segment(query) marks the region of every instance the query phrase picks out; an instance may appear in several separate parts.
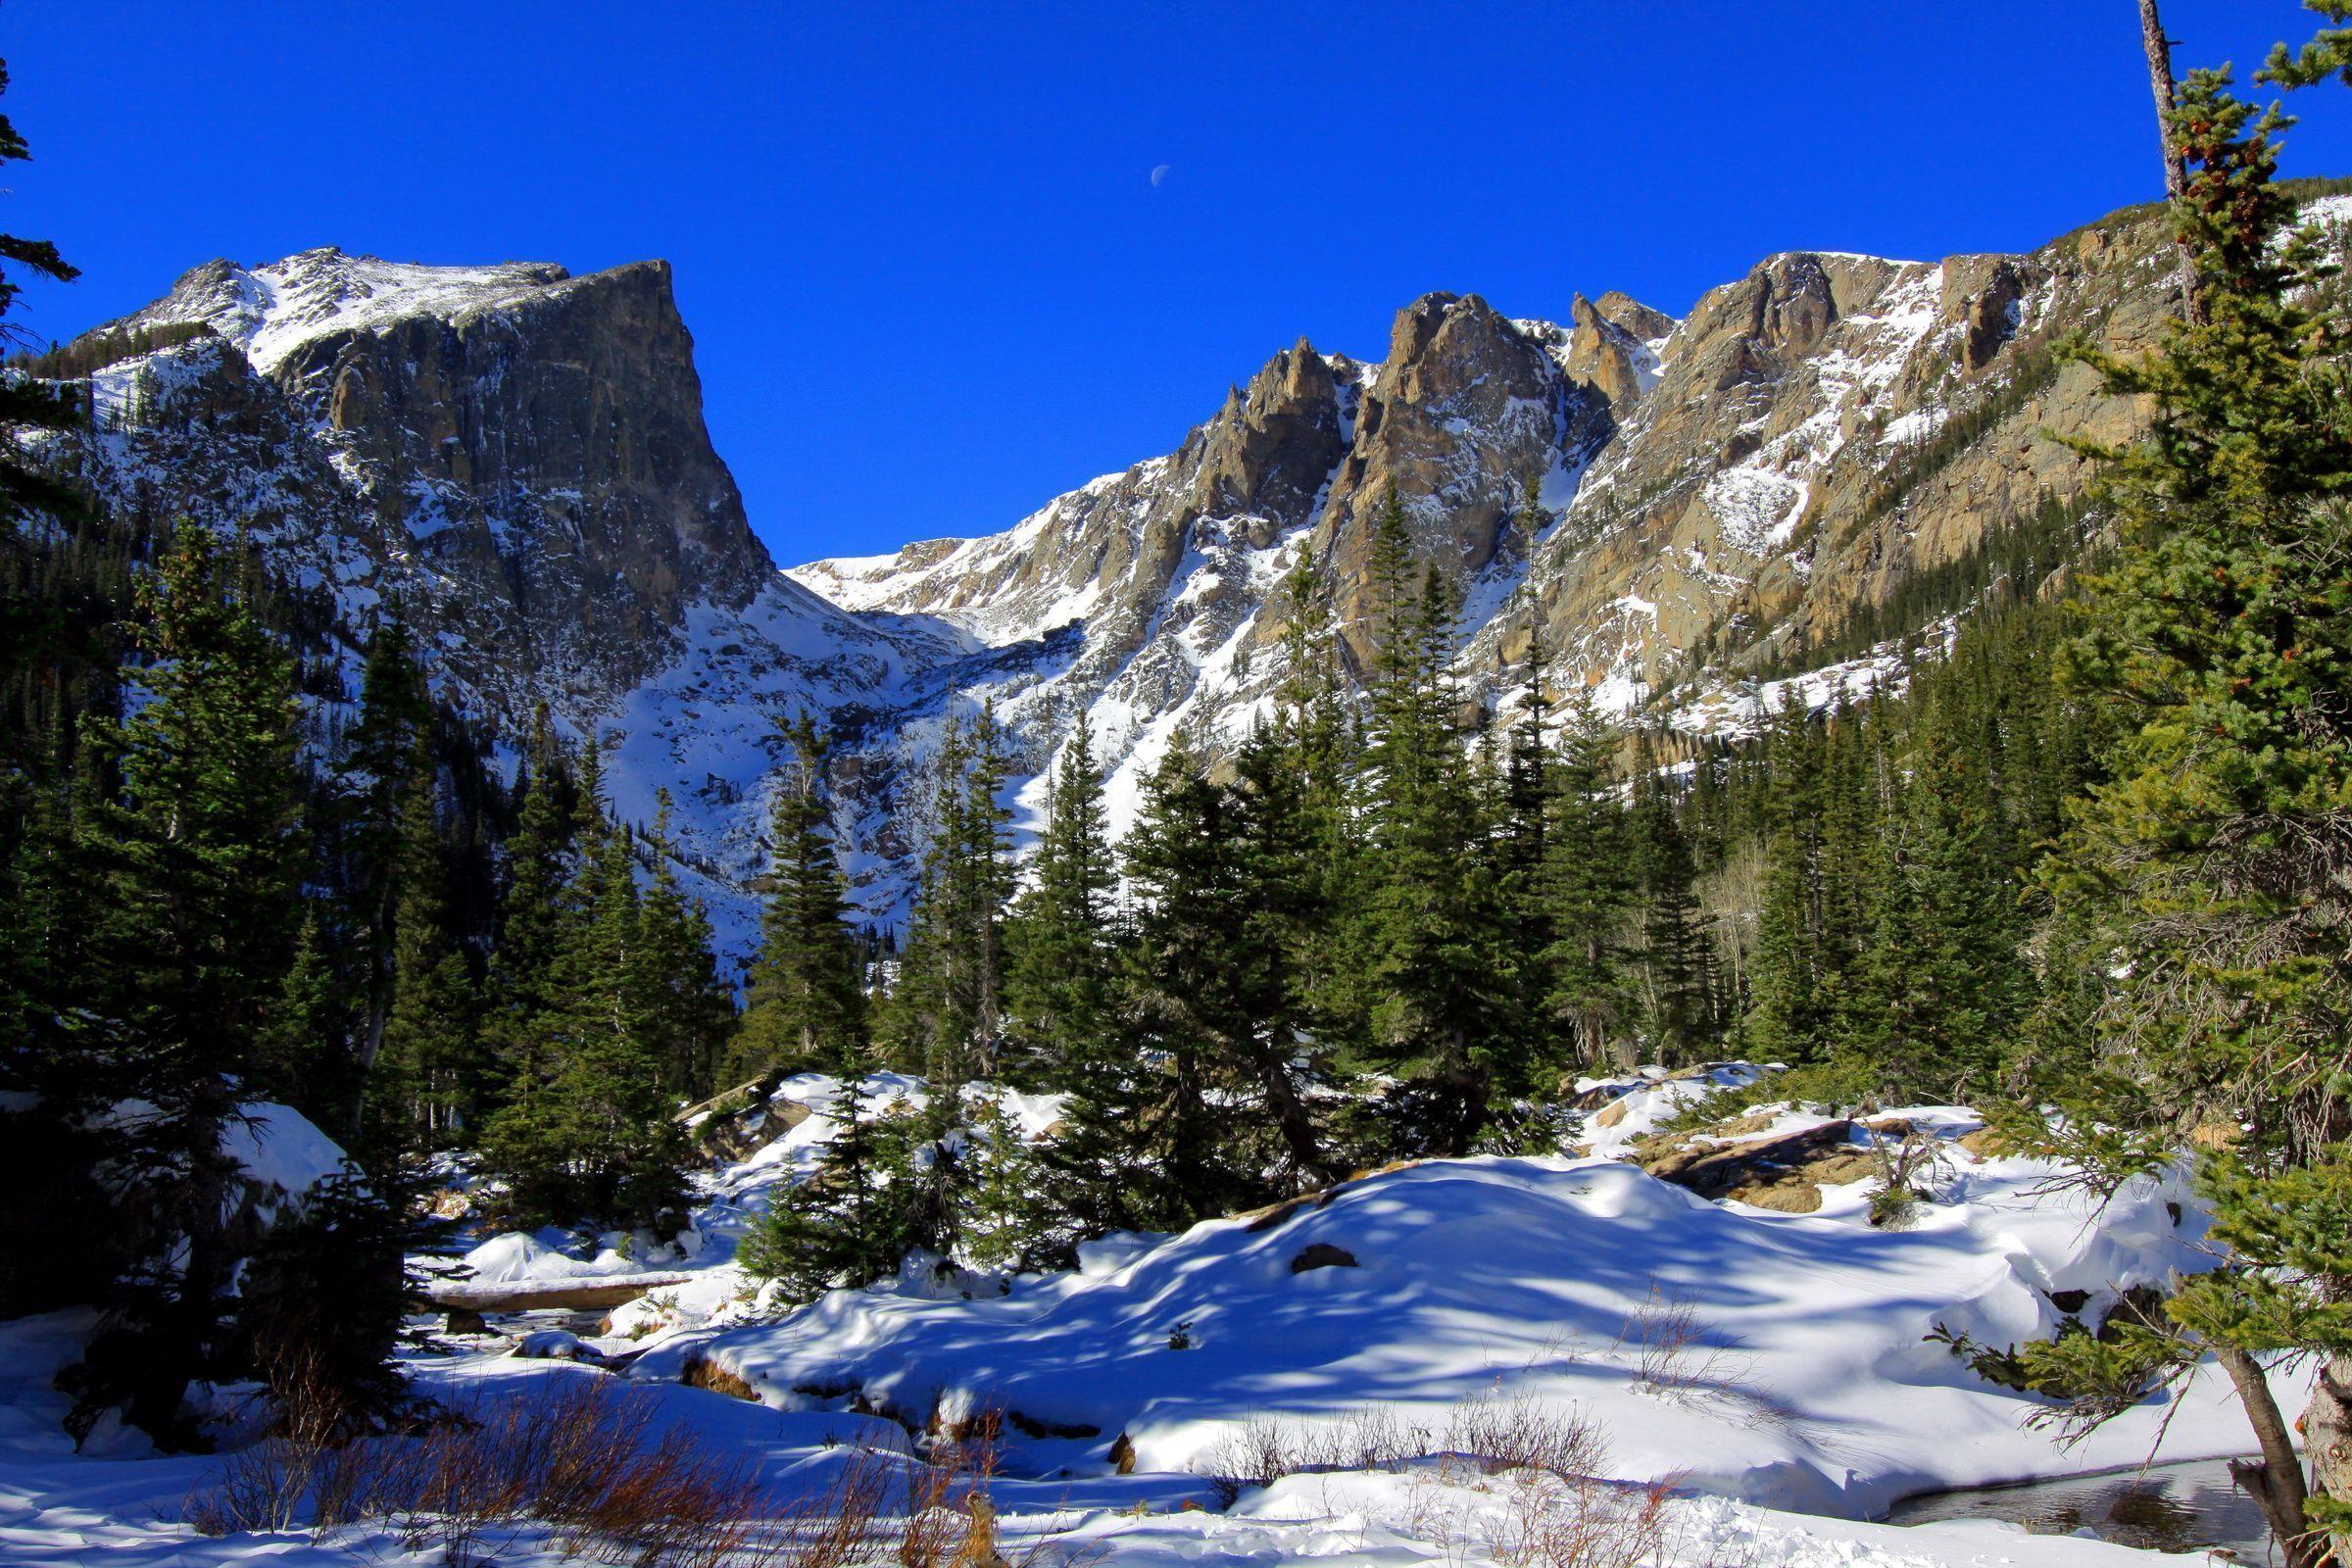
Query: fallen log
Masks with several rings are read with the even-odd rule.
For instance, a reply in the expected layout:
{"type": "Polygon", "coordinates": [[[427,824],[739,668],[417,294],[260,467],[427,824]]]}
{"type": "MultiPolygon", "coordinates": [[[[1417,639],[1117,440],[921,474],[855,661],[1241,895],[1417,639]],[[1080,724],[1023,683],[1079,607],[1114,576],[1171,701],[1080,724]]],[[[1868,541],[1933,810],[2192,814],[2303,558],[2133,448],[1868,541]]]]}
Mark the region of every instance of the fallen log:
{"type": "Polygon", "coordinates": [[[459,1281],[427,1286],[427,1298],[442,1308],[482,1313],[541,1310],[582,1310],[611,1308],[636,1299],[654,1290],[688,1282],[694,1276],[684,1271],[607,1276],[584,1276],[559,1280],[492,1282],[459,1281]]]}

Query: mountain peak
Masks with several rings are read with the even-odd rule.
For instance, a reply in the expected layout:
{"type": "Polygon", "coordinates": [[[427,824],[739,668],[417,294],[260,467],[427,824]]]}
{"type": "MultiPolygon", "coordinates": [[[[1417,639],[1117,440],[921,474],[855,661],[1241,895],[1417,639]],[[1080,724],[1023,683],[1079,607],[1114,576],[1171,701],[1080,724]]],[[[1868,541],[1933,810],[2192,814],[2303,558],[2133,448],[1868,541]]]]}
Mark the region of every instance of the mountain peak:
{"type": "Polygon", "coordinates": [[[467,311],[515,303],[572,279],[569,271],[559,264],[514,262],[477,266],[438,266],[350,255],[336,246],[322,246],[251,267],[218,259],[184,272],[168,294],[128,319],[132,325],[200,321],[239,348],[262,372],[270,373],[305,343],[334,332],[368,328],[421,315],[447,318],[467,311]]]}

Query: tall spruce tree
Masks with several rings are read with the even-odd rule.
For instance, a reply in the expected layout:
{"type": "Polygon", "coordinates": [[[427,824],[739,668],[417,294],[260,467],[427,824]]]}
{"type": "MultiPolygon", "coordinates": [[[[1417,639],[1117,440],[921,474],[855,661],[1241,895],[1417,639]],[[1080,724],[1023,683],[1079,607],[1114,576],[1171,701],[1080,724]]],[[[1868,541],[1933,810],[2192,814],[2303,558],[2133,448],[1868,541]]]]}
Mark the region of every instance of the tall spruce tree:
{"type": "Polygon", "coordinates": [[[1421,592],[1409,620],[1388,622],[1373,698],[1373,729],[1366,755],[1368,846],[1374,876],[1361,909],[1368,973],[1370,1052],[1374,1060],[1411,1080],[1398,1097],[1409,1145],[1446,1155],[1467,1153],[1487,1124],[1495,1096],[1523,1088],[1531,1062],[1519,1040],[1516,976],[1510,973],[1507,908],[1490,853],[1485,797],[1466,747],[1457,690],[1449,673],[1455,600],[1443,572],[1433,564],[1424,572],[1421,592]]]}
{"type": "Polygon", "coordinates": [[[1673,1065],[1698,1054],[1711,1030],[1709,962],[1694,887],[1697,866],[1670,787],[1661,779],[1651,743],[1645,735],[1636,745],[1632,813],[1629,824],[1631,880],[1637,896],[1641,1010],[1643,1034],[1656,1059],[1673,1065]]]}
{"type": "Polygon", "coordinates": [[[82,1103],[142,1105],[122,1118],[108,1150],[144,1238],[139,1265],[121,1285],[74,1379],[77,1436],[109,1408],[167,1444],[188,1442],[180,1401],[188,1382],[221,1368],[228,1336],[229,1284],[238,1261],[226,1199],[234,1166],[223,1146],[253,1055],[293,956],[304,855],[292,661],[222,587],[228,573],[209,531],[184,525],[140,590],[143,703],[122,722],[92,721],[88,743],[120,786],[91,796],[77,821],[77,857],[96,896],[80,970],[87,1010],[72,1061],[82,1103]]]}
{"type": "Polygon", "coordinates": [[[378,625],[369,641],[363,668],[359,717],[347,736],[345,756],[339,764],[340,872],[346,888],[347,929],[342,935],[357,1016],[349,1077],[339,1088],[346,1102],[340,1118],[348,1135],[359,1133],[362,1101],[380,1047],[395,985],[396,916],[416,859],[409,844],[413,799],[431,789],[433,766],[429,743],[432,715],[429,694],[405,621],[395,612],[378,625]]]}
{"type": "Polygon", "coordinates": [[[604,815],[597,749],[584,751],[575,826],[578,851],[557,909],[552,957],[536,1007],[516,1020],[518,1077],[507,1102],[486,1125],[482,1148],[485,1165],[504,1182],[510,1218],[535,1224],[616,1224],[659,1228],[671,1222],[683,1197],[684,1139],[663,1085],[663,1060],[648,1040],[641,978],[631,965],[642,912],[628,835],[604,815]]]}
{"type": "Polygon", "coordinates": [[[1004,739],[991,702],[967,727],[951,722],[940,756],[941,778],[931,839],[926,851],[890,1010],[893,1044],[900,1057],[945,1089],[992,1073],[1003,1042],[1004,918],[1012,890],[1008,812],[1000,800],[1008,767],[1004,739]]]}
{"type": "Polygon", "coordinates": [[[1096,760],[1091,719],[1081,710],[1073,724],[1051,782],[1046,826],[1006,926],[1006,999],[1016,1050],[1014,1075],[1055,1087],[1069,1079],[1072,1063],[1106,1047],[1118,932],[1115,918],[1116,865],[1108,840],[1102,776],[1096,760]]]}
{"type": "MultiPolygon", "coordinates": [[[[2086,1038],[2044,1042],[2038,1087],[2070,1111],[2058,1142],[2112,1185],[2169,1160],[2184,1142],[2199,1142],[2222,1266],[2193,1278],[2124,1346],[2028,1348],[2057,1393],[2089,1363],[2091,1385],[2213,1354],[2231,1377],[2262,1452],[2233,1466],[2294,1568],[2352,1560],[2352,975],[2342,936],[2352,918],[2352,854],[2340,826],[2352,795],[2352,578],[2345,571],[2352,477],[2352,404],[2342,360],[2352,336],[2331,290],[2301,286],[2322,268],[2321,248],[2273,178],[2283,118],[2237,100],[2225,74],[2200,70],[2185,80],[2170,123],[2192,173],[2174,217],[2197,276],[2203,311],[2136,363],[2087,353],[2113,391],[2152,401],[2151,433],[2129,449],[2097,452],[2120,548],[2088,589],[2085,621],[2064,663],[2074,688],[2120,716],[2121,735],[2040,877],[2058,910],[2082,924],[2060,951],[2096,954],[2086,1038]],[[2263,1368],[2286,1355],[2317,1356],[2320,1370],[2300,1423],[2304,1456],[2263,1368]]],[[[2273,78],[2293,86],[2340,72],[2352,56],[2333,29],[2299,55],[2277,51],[2273,78]]]]}
{"type": "Polygon", "coordinates": [[[867,1026],[861,951],[849,922],[849,895],[833,832],[823,773],[830,741],[805,713],[783,730],[791,756],[776,781],[769,830],[771,860],[761,917],[761,944],[749,975],[749,1005],[743,1018],[729,1078],[736,1081],[767,1073],[826,1070],[842,1060],[845,1050],[863,1044],[867,1026]]]}
{"type": "Polygon", "coordinates": [[[658,791],[656,826],[645,844],[653,867],[640,903],[635,940],[625,964],[624,979],[645,1051],[659,1063],[662,1089],[674,1100],[701,1101],[715,1092],[721,1054],[736,1031],[738,1020],[731,990],[718,971],[713,953],[713,930],[704,903],[687,897],[676,874],[676,848],[670,833],[672,802],[666,789],[658,791]]]}
{"type": "Polygon", "coordinates": [[[1615,773],[1615,736],[1594,713],[1581,689],[1570,696],[1564,716],[1538,892],[1548,945],[1542,955],[1544,1011],[1557,1039],[1587,1069],[1632,1064],[1611,1053],[1631,1045],[1626,1021],[1634,992],[1627,956],[1627,923],[1634,897],[1628,838],[1615,773]]]}
{"type": "Polygon", "coordinates": [[[367,1091],[366,1146],[382,1159],[424,1153],[460,1143],[475,1123],[487,1074],[478,1037],[478,993],[463,944],[454,927],[446,890],[447,869],[425,735],[416,739],[420,757],[404,813],[398,877],[399,895],[393,913],[392,988],[367,1091]]]}

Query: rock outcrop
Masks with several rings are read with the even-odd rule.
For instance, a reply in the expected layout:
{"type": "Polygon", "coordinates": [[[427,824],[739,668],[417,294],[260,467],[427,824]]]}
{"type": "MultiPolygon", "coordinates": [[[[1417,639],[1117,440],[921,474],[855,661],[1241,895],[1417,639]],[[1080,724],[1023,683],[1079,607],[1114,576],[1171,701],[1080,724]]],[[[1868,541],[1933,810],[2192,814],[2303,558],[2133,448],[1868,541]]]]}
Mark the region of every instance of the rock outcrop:
{"type": "MultiPolygon", "coordinates": [[[[548,264],[430,269],[315,250],[260,268],[208,263],[137,317],[81,340],[103,364],[86,378],[94,430],[50,450],[119,509],[247,529],[286,577],[329,596],[349,646],[393,600],[421,627],[441,688],[511,735],[541,701],[574,733],[606,740],[615,807],[642,821],[667,787],[685,853],[733,948],[745,945],[775,719],[803,706],[829,712],[853,744],[837,774],[854,879],[873,918],[903,909],[944,725],[991,699],[1014,739],[1019,812],[1035,817],[1042,774],[1080,710],[1092,714],[1117,827],[1178,733],[1216,756],[1255,724],[1283,674],[1281,582],[1305,549],[1326,566],[1348,664],[1367,656],[1372,530],[1393,484],[1420,552],[1462,588],[1458,664],[1470,696],[1507,708],[1535,641],[1602,707],[1695,730],[1750,723],[1775,692],[1747,689],[1759,664],[1795,667],[1935,569],[1967,560],[2006,523],[2082,492],[2082,463],[2049,434],[2122,438],[2139,414],[2050,349],[2076,331],[2127,352],[2149,342],[2168,311],[2166,234],[2149,213],[2124,214],[2023,256],[1954,256],[1939,265],[1806,252],[1771,257],[1675,318],[1619,293],[1570,297],[1562,322],[1508,318],[1476,295],[1429,294],[1402,309],[1377,365],[1297,344],[1275,355],[1172,452],[1070,491],[1004,533],[775,571],[704,427],[691,343],[661,262],[574,277],[548,264]],[[206,330],[141,353],[125,325],[206,330]],[[1531,529],[1519,515],[1532,479],[1542,506],[1531,529]]],[[[1806,701],[1834,700],[1836,667],[1799,684],[1806,701]]],[[[1899,659],[1884,651],[1859,668],[1899,677],[1899,659]]]]}

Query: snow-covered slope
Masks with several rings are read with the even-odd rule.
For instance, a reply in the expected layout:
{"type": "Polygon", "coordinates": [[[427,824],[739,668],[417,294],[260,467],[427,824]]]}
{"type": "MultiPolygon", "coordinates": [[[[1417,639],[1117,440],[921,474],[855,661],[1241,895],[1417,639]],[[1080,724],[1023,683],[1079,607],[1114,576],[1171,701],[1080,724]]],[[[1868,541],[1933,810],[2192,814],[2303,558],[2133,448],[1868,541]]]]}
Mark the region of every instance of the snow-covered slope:
{"type": "MultiPolygon", "coordinates": [[[[853,878],[869,918],[904,911],[946,723],[993,699],[1015,750],[1011,801],[1025,826],[1041,807],[1040,779],[1079,711],[1093,718],[1120,822],[1178,733],[1214,755],[1249,732],[1283,675],[1283,578],[1308,550],[1324,564],[1347,665],[1369,651],[1369,534],[1393,484],[1420,549],[1461,585],[1460,669],[1473,692],[1507,708],[1535,638],[1607,709],[1644,709],[1690,733],[1750,722],[1741,665],[1835,632],[1923,569],[1967,555],[1994,525],[2081,488],[2080,462],[2040,429],[2115,439],[2132,418],[2079,367],[2051,373],[2046,345],[2074,328],[2129,349],[2153,331],[2164,302],[2160,224],[2112,220],[2022,257],[1954,257],[1937,266],[1806,252],[1773,257],[1676,319],[1621,295],[1569,299],[1562,322],[1505,317],[1477,296],[1428,295],[1400,312],[1379,364],[1296,345],[1275,356],[1170,453],[1085,484],[1001,533],[775,571],[703,425],[691,346],[661,262],[575,277],[542,263],[442,269],[314,250],[258,268],[208,263],[136,317],[84,340],[126,347],[89,379],[96,433],[54,450],[124,513],[249,529],[292,579],[331,592],[350,642],[394,599],[424,628],[442,687],[514,738],[542,702],[572,734],[609,740],[618,808],[644,821],[666,787],[686,856],[740,950],[777,720],[802,707],[832,715],[852,744],[837,779],[853,878]],[[193,325],[209,335],[138,355],[130,328],[193,325]],[[1966,415],[1971,440],[1936,436],[1966,415]]],[[[1889,648],[1847,673],[1896,681],[1902,655],[1889,648]]],[[[1827,700],[1827,677],[1786,689],[1827,700]]]]}
{"type": "MultiPolygon", "coordinates": [[[[1548,1516],[1573,1529],[1583,1506],[1612,1507],[1609,1493],[1574,1492],[1552,1506],[1543,1478],[1520,1472],[1489,1478],[1460,1468],[1301,1475],[1245,1494],[1226,1512],[1199,1478],[1155,1475],[984,1484],[1004,1561],[1156,1568],[1227,1562],[1281,1568],[1536,1568],[1560,1559],[1534,1554],[1526,1527],[1548,1516]]],[[[0,1323],[0,1557],[17,1568],[87,1568],[95,1562],[178,1568],[344,1568],[355,1561],[418,1567],[454,1559],[429,1518],[361,1523],[326,1532],[298,1529],[201,1535],[190,1522],[238,1458],[235,1453],[135,1459],[74,1453],[58,1423],[66,1398],[49,1386],[89,1326],[69,1314],[0,1323]]],[[[2180,1561],[2079,1537],[2028,1536],[2009,1526],[1956,1523],[1905,1528],[1799,1516],[1699,1495],[1667,1497],[1639,1554],[1586,1558],[1636,1568],[1717,1568],[1724,1564],[1775,1564],[1792,1568],[2157,1568],[2180,1561]]],[[[922,1469],[887,1423],[850,1414],[784,1415],[701,1390],[638,1383],[616,1391],[653,1436],[686,1444],[752,1483],[756,1506],[804,1524],[833,1516],[823,1505],[852,1464],[921,1486],[922,1469]]],[[[409,1368],[420,1394],[465,1408],[562,1409],[604,1374],[564,1362],[491,1355],[416,1360],[409,1368]]],[[[618,1559],[616,1548],[527,1523],[495,1526],[461,1547],[465,1560],[539,1565],[618,1559]]],[[[754,1547],[716,1560],[727,1565],[808,1559],[754,1547]]],[[[870,1561],[898,1560],[887,1540],[875,1542],[870,1561]]]]}
{"type": "MultiPolygon", "coordinates": [[[[1462,1401],[1497,1396],[1590,1417],[1605,1432],[1613,1476],[1665,1477],[1770,1505],[1867,1517],[1918,1490],[2136,1462],[2152,1451],[2188,1458],[2242,1451],[2248,1432],[2218,1370],[2176,1399],[2157,1397],[2069,1453],[2024,1423],[2036,1401],[1983,1382],[1926,1337],[1939,1323],[2000,1346],[2055,1330],[2061,1315],[2050,1295],[2081,1289],[2095,1306],[2123,1289],[2201,1267],[2196,1211],[2183,1186],[2143,1185],[2104,1210],[2041,1190],[2053,1172],[2031,1161],[1979,1156],[1954,1145],[1942,1196],[1910,1230],[1873,1229],[1860,1181],[1807,1216],[1711,1202],[1607,1157],[1437,1160],[1351,1182],[1289,1214],[1217,1220],[1144,1249],[1113,1249],[1077,1273],[1020,1279],[1003,1298],[946,1302],[887,1292],[837,1292],[775,1325],[678,1337],[647,1353],[636,1375],[674,1378],[693,1357],[734,1373],[776,1408],[808,1410],[849,1397],[908,1420],[994,1403],[1026,1431],[1067,1435],[1028,1446],[1035,1465],[1103,1465],[1115,1439],[1138,1469],[1201,1469],[1252,1422],[1337,1432],[1369,1408],[1440,1429],[1462,1401]]],[[[1955,1135],[1975,1118],[1944,1111],[1955,1135]]]]}
{"type": "MultiPolygon", "coordinates": [[[[2027,256],[1957,256],[1937,265],[1805,251],[1771,257],[1677,319],[1619,295],[1572,299],[1565,323],[1506,318],[1475,296],[1431,295],[1400,311],[1382,363],[1318,354],[1304,341],[1278,355],[1172,452],[1062,495],[1002,534],[911,544],[893,555],[810,562],[787,574],[849,609],[927,615],[989,645],[1013,645],[1061,629],[1069,651],[955,684],[961,701],[993,698],[1013,725],[1027,769],[1046,767],[1073,713],[1087,711],[1109,767],[1114,820],[1130,815],[1143,780],[1180,731],[1213,757],[1256,723],[1284,674],[1282,582],[1307,552],[1323,564],[1348,663],[1360,668],[1370,647],[1370,533],[1390,485],[1402,497],[1419,551],[1461,585],[1458,668],[1469,690],[1501,711],[1515,704],[1530,647],[1542,638],[1557,683],[1582,683],[1605,711],[1642,713],[1689,736],[1742,729],[1785,698],[1819,705],[1905,679],[1904,662],[1944,639],[1898,645],[1756,691],[1740,672],[1767,657],[1784,665],[1925,570],[1965,558],[1996,527],[2082,492],[2082,462],[2044,430],[2115,440],[2135,416],[2080,366],[2053,370],[2049,345],[2075,329],[2128,350],[2156,331],[2165,308],[2162,225],[2135,217],[2093,226],[2027,256]],[[1532,479],[1541,511],[1519,515],[1532,479]],[[1970,439],[1938,439],[1960,417],[1970,439]]],[[[921,756],[919,729],[893,741],[900,757],[921,756]]]]}
{"type": "Polygon", "coordinates": [[[329,596],[348,685],[356,689],[357,650],[387,606],[397,604],[420,633],[439,692],[486,721],[511,760],[540,703],[573,738],[606,744],[612,803],[626,819],[650,824],[661,789],[674,798],[673,832],[733,954],[747,949],[766,783],[779,755],[776,724],[798,712],[890,711],[932,673],[979,651],[952,626],[848,612],[777,573],[744,518],[739,494],[705,432],[690,344],[662,263],[576,277],[546,264],[453,269],[388,263],[326,249],[249,269],[219,261],[192,270],[152,307],[84,340],[126,350],[86,378],[92,429],[50,450],[122,514],[159,521],[182,514],[254,538],[289,582],[329,596]],[[190,325],[210,332],[145,353],[141,329],[190,325]]]}

